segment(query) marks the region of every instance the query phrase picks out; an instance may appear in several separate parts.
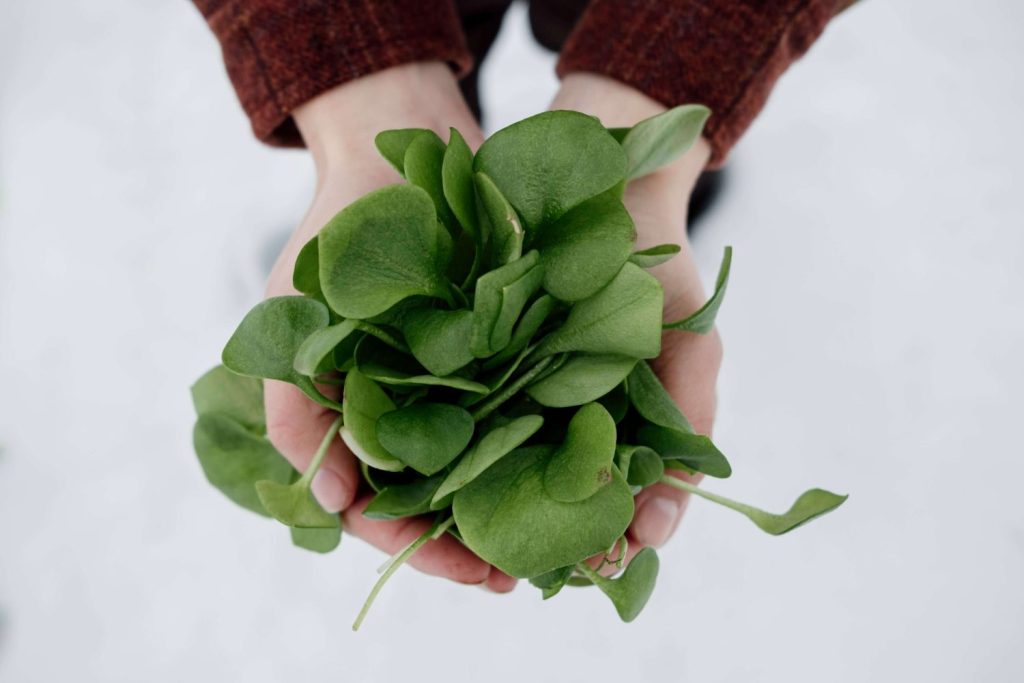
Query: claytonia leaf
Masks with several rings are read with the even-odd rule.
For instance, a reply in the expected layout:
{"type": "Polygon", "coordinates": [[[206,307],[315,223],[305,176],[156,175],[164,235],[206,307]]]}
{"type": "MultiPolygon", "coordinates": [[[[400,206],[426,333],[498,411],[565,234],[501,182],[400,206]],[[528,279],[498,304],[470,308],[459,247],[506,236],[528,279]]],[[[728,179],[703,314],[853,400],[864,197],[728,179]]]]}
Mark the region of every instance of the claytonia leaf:
{"type": "Polygon", "coordinates": [[[448,205],[443,185],[442,170],[446,149],[444,142],[432,131],[424,131],[414,138],[407,147],[404,160],[405,177],[413,184],[424,189],[433,201],[438,218],[447,226],[453,226],[455,219],[448,205]]]}
{"type": "Polygon", "coordinates": [[[540,278],[529,273],[539,262],[539,254],[535,251],[531,251],[518,260],[491,271],[477,281],[473,315],[473,331],[471,337],[470,348],[475,357],[484,358],[502,349],[492,347],[495,329],[505,308],[507,318],[512,307],[521,297],[521,289],[529,289],[535,285],[539,285],[540,278]],[[517,288],[516,296],[517,300],[506,306],[503,301],[504,289],[525,277],[524,286],[517,288]]]}
{"type": "Polygon", "coordinates": [[[580,405],[594,401],[609,393],[628,376],[638,360],[627,356],[578,354],[573,356],[556,370],[525,389],[528,396],[541,405],[551,407],[568,407],[580,405]]]}
{"type": "Polygon", "coordinates": [[[524,239],[524,232],[519,218],[514,209],[486,173],[476,173],[473,179],[480,200],[483,213],[489,223],[490,261],[496,267],[510,263],[520,258],[524,239]]]}
{"type": "Polygon", "coordinates": [[[219,413],[231,418],[246,428],[258,434],[262,434],[266,431],[264,414],[262,382],[258,379],[238,375],[228,370],[221,364],[206,372],[192,387],[191,392],[196,414],[219,413]]]}
{"type": "Polygon", "coordinates": [[[555,500],[562,502],[578,502],[591,497],[612,480],[612,464],[615,451],[616,429],[615,424],[609,413],[600,404],[590,403],[580,408],[569,423],[565,441],[552,455],[547,464],[544,476],[544,486],[547,493],[555,500]]]}
{"type": "Polygon", "coordinates": [[[709,109],[701,105],[682,105],[640,122],[634,126],[623,138],[621,143],[627,157],[627,178],[634,179],[646,175],[670,163],[690,149],[702,132],[704,124],[711,113],[709,109]]]}
{"type": "Polygon", "coordinates": [[[573,574],[574,566],[568,566],[546,572],[538,576],[529,579],[530,583],[536,587],[542,589],[542,597],[545,601],[557,594],[566,584],[573,574]]]}
{"type": "Polygon", "coordinates": [[[616,447],[615,458],[616,465],[629,485],[639,490],[658,482],[664,473],[664,464],[658,453],[644,446],[622,445],[616,447]]]}
{"type": "Polygon", "coordinates": [[[651,268],[662,264],[670,260],[681,251],[680,245],[672,244],[662,244],[642,250],[634,252],[629,256],[629,261],[643,268],[651,268]]]}
{"type": "Polygon", "coordinates": [[[443,192],[448,204],[461,226],[472,235],[476,236],[480,234],[477,216],[476,199],[474,190],[473,169],[473,154],[462,135],[455,128],[451,128],[449,142],[444,154],[442,168],[443,192]]]}
{"type": "Polygon", "coordinates": [[[627,392],[630,402],[641,416],[654,425],[670,428],[689,434],[694,431],[690,424],[647,363],[642,361],[637,363],[627,379],[627,392]]]}
{"type": "Polygon", "coordinates": [[[386,450],[378,441],[376,431],[376,424],[380,416],[395,409],[395,405],[379,386],[357,369],[352,369],[347,373],[344,388],[344,427],[341,432],[342,439],[355,456],[362,461],[375,468],[388,471],[398,471],[404,469],[405,465],[386,450]]]}
{"type": "Polygon", "coordinates": [[[405,386],[443,386],[479,394],[486,394],[489,390],[487,386],[458,376],[437,377],[427,373],[412,359],[386,346],[369,339],[362,340],[356,350],[356,365],[364,375],[382,384],[405,386]]]}
{"type": "Polygon", "coordinates": [[[304,528],[292,527],[290,530],[292,543],[296,546],[318,553],[328,553],[337,548],[341,540],[341,529],[340,524],[335,528],[304,528]]]}
{"type": "Polygon", "coordinates": [[[419,473],[429,476],[443,469],[463,451],[471,440],[474,430],[474,420],[465,409],[449,404],[418,402],[407,407],[383,414],[378,420],[376,429],[379,442],[388,452],[419,473]]]}
{"type": "Polygon", "coordinates": [[[382,131],[375,137],[375,144],[379,152],[400,174],[405,175],[404,162],[408,147],[420,134],[432,132],[426,129],[418,128],[407,128],[382,131]]]}
{"type": "Polygon", "coordinates": [[[728,283],[732,256],[732,247],[726,247],[717,278],[714,292],[711,298],[696,312],[681,320],[664,324],[664,329],[683,330],[703,334],[707,333],[713,328],[715,319],[723,301],[728,283]]]}
{"type": "Polygon", "coordinates": [[[440,474],[426,479],[421,478],[408,483],[391,485],[382,489],[365,508],[362,514],[366,517],[379,520],[396,519],[424,514],[430,510],[430,503],[443,478],[440,474]]]}
{"type": "Polygon", "coordinates": [[[655,551],[649,547],[641,550],[632,560],[620,577],[613,579],[602,576],[585,564],[578,565],[579,570],[585,575],[604,593],[609,597],[622,620],[627,623],[633,621],[647,604],[653,592],[659,568],[659,560],[655,551]]]}
{"type": "Polygon", "coordinates": [[[293,271],[293,286],[300,292],[312,298],[323,301],[324,299],[319,279],[319,242],[318,237],[314,236],[302,248],[297,256],[293,271]]]}
{"type": "Polygon", "coordinates": [[[292,366],[296,372],[309,377],[314,377],[334,367],[334,349],[358,329],[358,321],[342,321],[341,323],[317,330],[308,336],[298,349],[292,366]]]}
{"type": "Polygon", "coordinates": [[[663,459],[678,461],[690,469],[718,478],[728,478],[731,474],[731,467],[725,457],[712,442],[709,437],[653,425],[647,425],[638,431],[638,441],[659,453],[663,459]]]}
{"type": "Polygon", "coordinates": [[[473,328],[473,312],[466,310],[447,311],[436,309],[422,309],[408,314],[404,321],[403,332],[413,355],[434,376],[447,376],[474,361],[474,357],[470,350],[470,340],[473,328]]]}

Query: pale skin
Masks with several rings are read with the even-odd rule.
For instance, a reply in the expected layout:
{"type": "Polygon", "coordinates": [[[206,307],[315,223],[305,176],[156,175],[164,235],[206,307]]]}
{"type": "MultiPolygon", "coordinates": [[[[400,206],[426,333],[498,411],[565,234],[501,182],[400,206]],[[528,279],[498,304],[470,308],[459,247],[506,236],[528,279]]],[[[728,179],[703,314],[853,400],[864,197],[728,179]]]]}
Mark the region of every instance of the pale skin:
{"type": "MultiPolygon", "coordinates": [[[[295,110],[294,117],[317,167],[317,185],[311,207],[274,265],[266,289],[266,296],[296,294],[290,278],[298,250],[337,212],[367,192],[402,179],[377,153],[372,139],[380,130],[414,127],[430,128],[447,141],[449,127],[456,127],[474,150],[483,142],[483,134],[463,100],[451,70],[440,62],[407,64],[352,81],[324,93],[295,110]]],[[[664,285],[666,319],[679,319],[699,308],[706,299],[685,233],[688,199],[711,151],[705,140],[700,140],[688,153],[667,167],[629,184],[624,200],[637,226],[638,249],[670,242],[683,246],[680,255],[651,271],[664,285]]],[[[699,433],[710,434],[715,410],[715,384],[723,352],[716,330],[705,336],[671,331],[664,334],[662,355],[652,364],[662,381],[699,433]]],[[[359,468],[355,458],[337,438],[313,482],[314,495],[326,510],[342,512],[345,529],[391,555],[427,530],[431,521],[421,518],[390,521],[371,521],[360,514],[371,497],[358,494],[359,468]]],[[[265,392],[268,433],[272,442],[296,468],[304,471],[336,414],[313,403],[290,384],[267,380],[265,392]]],[[[550,108],[577,110],[597,116],[607,126],[628,126],[665,110],[664,106],[626,85],[596,74],[567,74],[550,108]]],[[[425,544],[408,562],[423,572],[468,584],[481,584],[497,592],[511,591],[517,581],[478,558],[449,535],[425,544]]],[[[645,545],[660,546],[672,535],[684,512],[689,494],[661,484],[647,488],[636,498],[637,512],[628,532],[631,556],[645,545]]],[[[337,387],[322,387],[324,391],[337,397],[337,387]]]]}

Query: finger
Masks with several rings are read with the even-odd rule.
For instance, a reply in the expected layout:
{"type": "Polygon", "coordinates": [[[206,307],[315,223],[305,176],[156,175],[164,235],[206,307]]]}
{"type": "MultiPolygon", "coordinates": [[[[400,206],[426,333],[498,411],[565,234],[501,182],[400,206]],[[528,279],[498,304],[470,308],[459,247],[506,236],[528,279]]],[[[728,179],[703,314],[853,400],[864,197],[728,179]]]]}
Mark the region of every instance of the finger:
{"type": "MultiPolygon", "coordinates": [[[[450,535],[444,534],[440,538],[427,542],[409,558],[408,564],[427,574],[450,579],[463,584],[483,584],[488,580],[492,568],[450,535]]],[[[390,554],[396,553],[420,536],[430,528],[432,522],[423,516],[396,520],[372,520],[363,516],[362,512],[373,496],[364,496],[343,512],[343,521],[347,531],[390,554]]]]}
{"type": "MultiPolygon", "coordinates": [[[[294,386],[283,382],[268,380],[263,383],[268,436],[275,447],[300,471],[305,471],[330,427],[337,417],[337,413],[315,403],[294,386]]],[[[359,473],[355,458],[344,445],[339,437],[332,440],[326,456],[312,483],[313,494],[322,507],[329,512],[338,512],[352,504],[358,487],[359,473]]],[[[323,387],[324,391],[335,399],[338,392],[337,387],[323,387]]]]}
{"type": "MultiPolygon", "coordinates": [[[[705,336],[675,332],[666,333],[661,356],[652,365],[666,389],[699,434],[710,434],[715,412],[715,386],[722,355],[721,342],[715,330],[705,336]]],[[[690,493],[662,484],[656,484],[643,490],[635,499],[636,511],[630,530],[632,537],[639,543],[657,548],[664,544],[676,529],[688,504],[690,493]]],[[[690,476],[676,470],[666,470],[668,476],[677,476],[696,484],[701,480],[701,476],[690,476]]]]}
{"type": "Polygon", "coordinates": [[[506,574],[495,567],[491,567],[486,583],[486,587],[493,592],[498,593],[506,593],[510,592],[516,587],[518,580],[506,574]]]}

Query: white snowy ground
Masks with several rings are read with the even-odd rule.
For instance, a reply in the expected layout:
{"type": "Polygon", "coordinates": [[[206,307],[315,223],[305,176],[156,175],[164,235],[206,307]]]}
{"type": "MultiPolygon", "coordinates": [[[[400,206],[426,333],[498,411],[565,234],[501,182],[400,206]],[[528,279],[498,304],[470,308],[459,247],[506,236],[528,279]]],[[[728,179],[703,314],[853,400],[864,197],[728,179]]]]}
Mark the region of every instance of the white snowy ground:
{"type": "MultiPolygon", "coordinates": [[[[637,623],[622,626],[600,594],[573,590],[544,605],[529,586],[500,597],[404,571],[386,589],[360,634],[347,629],[383,557],[352,538],[326,559],[291,550],[284,531],[228,505],[204,482],[191,452],[188,384],[214,361],[236,321],[260,295],[264,267],[279,236],[301,216],[313,179],[304,154],[271,150],[253,142],[224,74],[215,43],[189,2],[6,0],[0,7],[0,677],[6,681],[573,681],[1024,681],[1024,450],[1021,445],[1024,374],[1024,139],[1021,134],[1024,8],[1004,0],[865,2],[834,23],[808,57],[787,74],[735,155],[729,192],[695,238],[700,266],[710,282],[723,245],[735,245],[734,277],[720,323],[727,347],[717,437],[737,472],[719,491],[771,507],[783,507],[804,486],[819,485],[853,494],[843,510],[783,539],[767,537],[729,511],[695,501],[677,538],[665,549],[656,597],[637,623]]],[[[487,70],[491,129],[543,109],[555,86],[551,57],[532,46],[517,8],[487,70]]]]}

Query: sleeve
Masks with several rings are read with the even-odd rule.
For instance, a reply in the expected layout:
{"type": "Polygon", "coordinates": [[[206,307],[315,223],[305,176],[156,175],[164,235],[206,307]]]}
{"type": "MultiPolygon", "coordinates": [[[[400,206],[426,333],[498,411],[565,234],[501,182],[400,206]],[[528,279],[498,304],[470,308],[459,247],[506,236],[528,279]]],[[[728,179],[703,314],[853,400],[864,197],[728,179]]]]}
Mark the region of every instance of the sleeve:
{"type": "Polygon", "coordinates": [[[299,146],[303,144],[291,114],[293,109],[324,91],[364,75],[409,62],[437,60],[448,62],[460,76],[470,68],[472,59],[465,42],[453,0],[231,0],[194,0],[220,43],[227,72],[258,139],[276,146],[299,146]]]}
{"type": "Polygon", "coordinates": [[[720,166],[731,148],[762,108],[775,82],[788,67],[807,51],[834,15],[853,2],[849,0],[593,0],[567,40],[558,65],[559,76],[576,71],[596,72],[626,83],[668,106],[691,102],[705,104],[713,111],[704,132],[712,148],[711,167],[720,166]]]}

